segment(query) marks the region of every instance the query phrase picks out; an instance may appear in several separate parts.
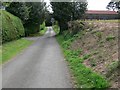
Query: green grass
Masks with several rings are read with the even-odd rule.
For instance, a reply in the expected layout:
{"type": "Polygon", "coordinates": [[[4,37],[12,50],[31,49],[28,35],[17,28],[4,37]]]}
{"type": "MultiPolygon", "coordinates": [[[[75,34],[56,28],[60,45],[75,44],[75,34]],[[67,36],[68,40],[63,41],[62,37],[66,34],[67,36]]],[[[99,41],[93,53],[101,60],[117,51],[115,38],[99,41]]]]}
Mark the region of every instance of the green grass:
{"type": "Polygon", "coordinates": [[[110,35],[108,36],[107,36],[106,40],[109,41],[116,39],[115,38],[115,36],[110,35]]]}
{"type": "Polygon", "coordinates": [[[44,29],[39,32],[41,35],[44,35],[47,30],[46,26],[44,29]]]}
{"type": "MultiPolygon", "coordinates": [[[[24,39],[20,39],[18,40],[13,41],[3,44],[2,47],[2,52],[0,49],[0,54],[2,54],[2,63],[5,63],[6,62],[15,56],[27,47],[33,43],[33,41],[28,40],[24,39]]],[[[0,56],[0,58],[1,58],[1,57],[0,56]]]]}
{"type": "Polygon", "coordinates": [[[55,31],[56,34],[59,34],[60,28],[58,25],[54,25],[52,26],[54,31],[55,31]]]}
{"type": "Polygon", "coordinates": [[[44,21],[40,26],[40,32],[38,32],[42,35],[44,35],[47,30],[45,23],[44,21]]]}
{"type": "Polygon", "coordinates": [[[86,67],[83,63],[83,61],[91,57],[91,55],[90,54],[86,54],[80,57],[79,55],[82,53],[82,49],[81,48],[77,50],[71,50],[70,46],[73,41],[78,38],[82,37],[82,35],[84,35],[82,32],[78,34],[77,34],[72,37],[67,36],[70,38],[65,39],[65,36],[61,35],[57,36],[57,39],[60,44],[62,48],[66,59],[69,63],[69,67],[70,67],[72,72],[74,76],[75,84],[76,88],[108,88],[109,86],[109,84],[105,77],[97,73],[92,71],[91,69],[86,67]]]}

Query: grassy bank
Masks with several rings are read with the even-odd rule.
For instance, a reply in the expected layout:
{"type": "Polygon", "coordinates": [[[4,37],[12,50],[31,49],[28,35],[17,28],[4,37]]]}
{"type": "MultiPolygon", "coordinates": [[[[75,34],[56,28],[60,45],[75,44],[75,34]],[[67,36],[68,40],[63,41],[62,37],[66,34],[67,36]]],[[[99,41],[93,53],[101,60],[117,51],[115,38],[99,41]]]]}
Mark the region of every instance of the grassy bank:
{"type": "Polygon", "coordinates": [[[82,48],[78,48],[75,50],[71,48],[71,44],[77,39],[83,38],[81,37],[84,36],[86,32],[84,31],[83,31],[79,32],[80,33],[73,35],[75,36],[69,36],[69,34],[65,35],[65,34],[57,36],[57,39],[63,50],[64,54],[65,57],[69,64],[69,66],[73,75],[75,82],[75,87],[78,88],[108,88],[110,85],[106,79],[103,75],[99,74],[98,73],[93,71],[91,68],[87,67],[83,64],[83,62],[93,56],[91,55],[93,54],[87,54],[89,53],[82,54],[83,49],[82,48]]]}
{"type": "Polygon", "coordinates": [[[33,41],[31,41],[24,39],[20,39],[18,40],[13,41],[3,44],[2,47],[2,52],[0,49],[0,53],[2,53],[2,63],[5,63],[6,62],[15,56],[23,50],[33,43],[33,41]]]}

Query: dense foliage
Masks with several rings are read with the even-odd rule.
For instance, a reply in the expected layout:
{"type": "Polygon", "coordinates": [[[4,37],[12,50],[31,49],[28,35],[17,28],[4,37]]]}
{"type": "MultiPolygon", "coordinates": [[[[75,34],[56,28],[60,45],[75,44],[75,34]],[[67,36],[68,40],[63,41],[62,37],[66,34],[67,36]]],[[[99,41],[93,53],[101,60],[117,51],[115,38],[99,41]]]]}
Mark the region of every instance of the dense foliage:
{"type": "Polygon", "coordinates": [[[17,17],[5,11],[1,11],[2,13],[2,41],[3,43],[9,41],[17,39],[25,35],[24,30],[23,24],[22,24],[21,20],[17,17]]]}
{"type": "Polygon", "coordinates": [[[52,15],[52,14],[48,12],[46,12],[45,17],[45,22],[46,26],[52,26],[52,21],[51,23],[52,15]]]}
{"type": "Polygon", "coordinates": [[[27,37],[30,33],[31,34],[39,32],[40,24],[42,24],[44,20],[45,14],[44,16],[46,8],[45,7],[46,4],[43,2],[12,2],[6,9],[7,11],[15,15],[20,18],[23,22],[25,29],[25,33],[27,37]]]}
{"type": "Polygon", "coordinates": [[[18,17],[24,22],[27,20],[28,20],[29,16],[29,10],[27,6],[26,7],[26,3],[22,2],[12,2],[6,9],[7,11],[13,14],[18,17]]]}
{"type": "Polygon", "coordinates": [[[56,20],[58,21],[60,28],[60,33],[64,32],[63,31],[68,29],[68,21],[74,20],[81,19],[84,14],[86,10],[87,4],[87,2],[51,2],[52,7],[53,11],[53,15],[56,20]]]}
{"type": "Polygon", "coordinates": [[[68,32],[70,36],[72,36],[78,33],[83,30],[84,30],[85,26],[84,27],[84,22],[80,21],[76,20],[78,21],[70,21],[68,24],[68,32]]]}
{"type": "Polygon", "coordinates": [[[106,8],[110,10],[114,10],[112,11],[117,10],[120,14],[120,0],[116,1],[117,0],[111,0],[108,4],[106,8]]]}

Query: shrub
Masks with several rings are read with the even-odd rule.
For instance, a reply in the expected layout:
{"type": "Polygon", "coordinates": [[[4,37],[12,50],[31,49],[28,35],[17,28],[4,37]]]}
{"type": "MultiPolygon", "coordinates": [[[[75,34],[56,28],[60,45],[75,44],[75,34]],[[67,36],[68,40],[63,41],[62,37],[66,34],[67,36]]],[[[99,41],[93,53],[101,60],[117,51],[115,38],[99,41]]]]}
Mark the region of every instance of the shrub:
{"type": "Polygon", "coordinates": [[[44,30],[45,28],[45,22],[43,22],[40,26],[40,30],[44,30]]]}
{"type": "Polygon", "coordinates": [[[23,36],[25,35],[24,30],[24,28],[20,19],[17,17],[5,11],[1,11],[2,13],[2,43],[10,41],[17,39],[18,39],[23,36]]]}
{"type": "Polygon", "coordinates": [[[71,36],[76,34],[82,30],[84,30],[84,23],[81,21],[72,21],[68,23],[69,29],[69,33],[71,36]]]}
{"type": "Polygon", "coordinates": [[[29,23],[25,25],[24,24],[25,32],[25,36],[28,36],[32,34],[37,34],[40,30],[40,25],[36,24],[29,23]]]}

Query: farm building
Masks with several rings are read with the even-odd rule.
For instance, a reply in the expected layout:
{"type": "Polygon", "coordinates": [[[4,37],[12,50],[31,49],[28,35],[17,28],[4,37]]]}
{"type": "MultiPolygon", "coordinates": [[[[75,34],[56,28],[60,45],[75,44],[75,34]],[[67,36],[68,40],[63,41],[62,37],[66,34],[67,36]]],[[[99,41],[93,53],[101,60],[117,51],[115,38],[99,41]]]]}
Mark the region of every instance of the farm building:
{"type": "Polygon", "coordinates": [[[99,10],[101,11],[95,10],[90,10],[86,11],[86,13],[85,18],[88,19],[118,19],[119,17],[117,12],[113,11],[110,11],[106,10],[108,11],[103,11],[99,10]]]}

